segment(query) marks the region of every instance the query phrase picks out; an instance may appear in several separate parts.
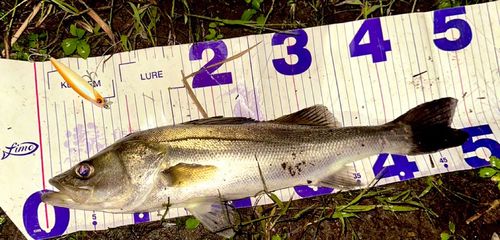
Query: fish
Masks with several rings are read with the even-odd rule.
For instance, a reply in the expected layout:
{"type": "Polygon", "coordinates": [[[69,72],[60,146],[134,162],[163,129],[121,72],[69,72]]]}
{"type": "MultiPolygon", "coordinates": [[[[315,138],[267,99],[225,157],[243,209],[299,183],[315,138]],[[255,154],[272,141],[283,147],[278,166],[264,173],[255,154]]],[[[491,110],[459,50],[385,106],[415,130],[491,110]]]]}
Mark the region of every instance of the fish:
{"type": "Polygon", "coordinates": [[[79,163],[48,181],[58,190],[42,194],[42,201],[53,206],[118,213],[130,213],[162,210],[167,203],[172,207],[185,208],[209,230],[228,238],[235,234],[233,227],[237,219],[233,210],[227,206],[227,201],[262,194],[264,190],[271,191],[302,185],[349,189],[360,187],[359,181],[354,178],[353,162],[380,153],[412,155],[426,154],[461,145],[467,140],[468,134],[461,130],[452,128],[451,124],[457,103],[456,99],[447,97],[420,104],[392,121],[378,126],[356,126],[342,127],[326,106],[315,105],[270,121],[260,121],[243,117],[214,117],[195,120],[171,126],[166,126],[130,133],[88,159],[79,163]]]}
{"type": "Polygon", "coordinates": [[[61,63],[55,59],[51,57],[50,60],[51,64],[55,67],[56,70],[68,84],[72,89],[82,97],[87,100],[99,107],[109,109],[112,102],[105,98],[92,86],[79,75],[67,66],[61,63]]]}

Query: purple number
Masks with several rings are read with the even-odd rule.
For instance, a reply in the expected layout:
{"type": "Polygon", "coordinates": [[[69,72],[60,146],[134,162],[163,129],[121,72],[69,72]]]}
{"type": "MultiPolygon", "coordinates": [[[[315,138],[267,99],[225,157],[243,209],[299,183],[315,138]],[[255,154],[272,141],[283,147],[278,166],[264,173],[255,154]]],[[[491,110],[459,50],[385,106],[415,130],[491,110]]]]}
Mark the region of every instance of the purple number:
{"type": "Polygon", "coordinates": [[[202,59],[202,53],[206,50],[211,49],[214,53],[214,57],[209,61],[202,67],[202,71],[195,75],[193,79],[193,88],[198,88],[221,85],[228,84],[232,84],[232,78],[231,73],[227,72],[223,73],[211,74],[218,69],[222,64],[221,62],[225,60],[228,54],[227,47],[223,41],[211,41],[209,42],[202,42],[193,44],[190,49],[189,54],[189,58],[191,61],[200,60],[202,59]]]}
{"type": "Polygon", "coordinates": [[[302,29],[298,29],[285,33],[275,33],[272,38],[272,45],[283,45],[286,39],[292,37],[296,41],[294,45],[287,46],[287,55],[296,55],[298,59],[297,63],[293,64],[288,64],[284,58],[274,59],[272,61],[275,68],[278,72],[284,75],[293,75],[300,74],[306,71],[310,66],[312,62],[312,57],[310,52],[305,47],[308,41],[308,37],[306,32],[302,29]]]}
{"type": "Polygon", "coordinates": [[[333,192],[333,189],[325,187],[318,187],[317,191],[308,186],[303,185],[299,185],[294,187],[295,192],[301,197],[305,198],[307,197],[311,197],[329,194],[333,192]]]}
{"type": "Polygon", "coordinates": [[[383,35],[380,19],[378,18],[365,20],[349,45],[351,57],[355,57],[367,55],[372,55],[372,59],[373,63],[382,62],[387,60],[386,52],[392,50],[390,40],[384,40],[383,35]],[[370,42],[368,43],[361,44],[361,42],[366,33],[368,33],[370,42]]]}
{"type": "Polygon", "coordinates": [[[384,153],[379,155],[373,167],[373,169],[375,176],[378,176],[382,170],[384,171],[380,177],[381,178],[385,178],[389,177],[398,176],[400,180],[406,180],[414,178],[414,173],[419,171],[417,166],[415,162],[409,162],[407,157],[403,155],[391,154],[394,164],[390,166],[385,167],[383,166],[387,159],[390,154],[384,153]]]}
{"type": "Polygon", "coordinates": [[[472,31],[470,26],[465,20],[461,19],[453,19],[446,22],[446,17],[464,14],[466,13],[465,7],[461,7],[439,10],[434,12],[434,34],[444,33],[448,30],[453,28],[457,29],[460,33],[460,37],[455,40],[448,40],[446,37],[434,39],[435,45],[440,49],[446,51],[456,51],[462,49],[466,47],[471,43],[472,39],[472,31]]]}
{"type": "Polygon", "coordinates": [[[251,198],[242,198],[244,199],[233,200],[231,204],[234,208],[242,208],[251,207],[252,205],[251,198]]]}
{"type": "Polygon", "coordinates": [[[45,190],[36,192],[29,196],[24,205],[23,210],[23,220],[24,226],[27,232],[32,238],[37,239],[42,239],[56,237],[62,235],[66,230],[69,224],[70,214],[69,209],[60,207],[54,207],[55,217],[55,221],[54,225],[51,230],[47,232],[40,227],[39,223],[38,208],[41,203],[42,205],[41,196],[44,192],[48,192],[48,190],[45,190]]]}
{"type": "Polygon", "coordinates": [[[133,216],[134,220],[134,224],[146,222],[149,222],[150,220],[150,216],[148,212],[144,212],[140,213],[134,213],[133,216]]]}
{"type": "MultiPolygon", "coordinates": [[[[491,134],[493,133],[489,125],[482,125],[478,126],[470,127],[462,129],[470,135],[466,142],[462,145],[462,149],[464,154],[472,152],[481,147],[487,148],[491,153],[491,155],[500,158],[500,144],[496,141],[492,139],[486,138],[482,138],[474,141],[473,137],[481,136],[491,134]]],[[[472,156],[474,157],[469,157],[465,158],[466,163],[472,167],[477,168],[490,165],[489,161],[480,158],[476,156],[472,156]]]]}

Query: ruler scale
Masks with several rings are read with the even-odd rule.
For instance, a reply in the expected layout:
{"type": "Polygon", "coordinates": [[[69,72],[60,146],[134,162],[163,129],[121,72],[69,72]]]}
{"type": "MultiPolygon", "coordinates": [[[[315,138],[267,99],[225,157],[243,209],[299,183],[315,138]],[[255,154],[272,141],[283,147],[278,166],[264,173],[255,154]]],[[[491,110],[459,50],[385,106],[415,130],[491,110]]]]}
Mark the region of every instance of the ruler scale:
{"type": "MultiPolygon", "coordinates": [[[[54,189],[47,180],[94,154],[131,132],[167,125],[177,124],[202,117],[182,84],[180,69],[186,74],[205,69],[189,80],[196,95],[209,115],[242,116],[266,121],[318,103],[327,106],[344,126],[375,125],[390,121],[418,104],[442,97],[453,97],[460,99],[452,126],[464,129],[471,136],[462,146],[427,155],[411,156],[382,154],[352,163],[357,171],[352,178],[370,181],[384,168],[386,172],[379,185],[453,171],[477,168],[488,165],[488,156],[500,157],[500,114],[498,110],[500,93],[500,1],[483,4],[419,13],[392,16],[324,26],[200,43],[149,48],[83,60],[70,58],[60,60],[83,76],[93,73],[86,77],[91,85],[113,102],[110,109],[101,109],[84,100],[74,93],[48,62],[27,63],[0,59],[0,65],[5,91],[0,102],[2,109],[10,110],[0,121],[2,158],[0,162],[0,185],[6,194],[0,195],[0,205],[26,237],[38,239],[54,237],[76,231],[102,229],[124,225],[159,220],[163,212],[117,214],[52,207],[40,202],[41,191],[54,189]],[[228,58],[260,42],[255,49],[237,59],[209,69],[205,67],[228,58]]],[[[297,186],[276,192],[282,200],[304,198],[333,193],[334,189],[310,186],[297,186]]],[[[230,201],[235,207],[272,203],[268,196],[230,201]]],[[[185,209],[171,209],[167,216],[171,218],[189,214],[185,209]]]]}

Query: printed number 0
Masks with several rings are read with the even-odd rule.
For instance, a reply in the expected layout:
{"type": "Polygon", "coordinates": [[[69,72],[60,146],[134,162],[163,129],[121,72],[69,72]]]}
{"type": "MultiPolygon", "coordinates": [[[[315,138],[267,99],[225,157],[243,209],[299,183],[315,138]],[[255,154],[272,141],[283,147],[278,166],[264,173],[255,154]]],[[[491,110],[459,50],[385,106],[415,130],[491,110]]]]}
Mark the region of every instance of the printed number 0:
{"type": "Polygon", "coordinates": [[[60,207],[54,207],[55,215],[55,222],[53,228],[48,232],[47,232],[41,228],[39,222],[38,209],[40,204],[42,204],[41,195],[47,190],[36,192],[29,196],[24,205],[23,210],[23,220],[24,226],[28,234],[35,239],[42,239],[60,236],[65,232],[69,224],[70,214],[69,209],[60,207]]]}
{"type": "Polygon", "coordinates": [[[308,37],[306,32],[302,29],[298,29],[285,33],[275,33],[272,38],[272,46],[279,45],[283,45],[286,39],[292,37],[296,41],[294,45],[287,46],[287,55],[296,55],[298,59],[297,63],[293,64],[288,64],[284,58],[274,59],[272,61],[275,68],[278,72],[284,75],[295,75],[300,74],[306,71],[310,66],[312,62],[312,57],[310,52],[305,47],[308,41],[308,37]]]}
{"type": "Polygon", "coordinates": [[[383,35],[380,19],[376,18],[374,19],[368,19],[363,22],[360,28],[349,45],[351,57],[355,57],[367,55],[372,55],[372,59],[373,63],[382,62],[387,60],[386,53],[387,52],[392,50],[390,40],[384,40],[383,35]],[[369,43],[360,44],[360,43],[367,32],[369,35],[369,43]]]}
{"type": "MultiPolygon", "coordinates": [[[[489,149],[491,153],[491,155],[500,158],[500,144],[493,139],[483,138],[474,141],[472,138],[477,136],[481,136],[485,135],[492,134],[492,131],[489,125],[482,125],[478,126],[470,127],[462,129],[470,135],[466,142],[462,145],[462,149],[464,154],[472,152],[481,147],[489,149]]],[[[490,165],[488,160],[483,159],[476,156],[472,156],[474,157],[469,157],[465,158],[466,163],[472,167],[477,168],[490,165]]]]}
{"type": "Polygon", "coordinates": [[[203,42],[197,43],[192,45],[189,52],[189,57],[190,61],[201,60],[202,58],[202,53],[206,50],[211,49],[214,53],[214,57],[209,61],[202,67],[203,70],[194,76],[192,84],[193,88],[198,88],[228,84],[232,84],[232,78],[231,73],[227,72],[223,73],[211,74],[218,69],[222,64],[216,64],[221,62],[227,58],[228,54],[227,47],[223,41],[211,41],[209,42],[203,42]],[[211,66],[215,64],[215,66],[211,66]]]}
{"type": "Polygon", "coordinates": [[[434,12],[434,34],[444,33],[448,30],[453,28],[457,29],[460,33],[460,37],[455,40],[448,40],[446,37],[434,39],[435,45],[440,49],[446,51],[456,51],[462,49],[466,47],[471,43],[472,39],[472,31],[470,26],[465,20],[461,19],[453,19],[446,22],[446,17],[464,14],[466,13],[465,7],[458,7],[454,8],[439,10],[434,12]]]}

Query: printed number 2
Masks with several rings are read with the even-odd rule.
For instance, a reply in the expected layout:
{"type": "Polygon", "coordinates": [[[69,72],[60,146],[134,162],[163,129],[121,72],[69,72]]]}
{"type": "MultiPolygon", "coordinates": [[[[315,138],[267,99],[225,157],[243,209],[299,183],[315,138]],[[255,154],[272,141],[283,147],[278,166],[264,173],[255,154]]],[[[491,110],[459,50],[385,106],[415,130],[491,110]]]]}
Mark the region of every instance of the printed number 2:
{"type": "Polygon", "coordinates": [[[368,19],[363,22],[360,28],[349,45],[351,57],[355,57],[367,55],[372,55],[372,60],[374,63],[386,61],[387,60],[386,53],[387,51],[391,51],[391,47],[390,40],[383,40],[383,34],[380,19],[376,18],[374,19],[368,19]],[[369,36],[369,43],[360,44],[360,43],[366,34],[367,32],[369,36]]]}
{"type": "MultiPolygon", "coordinates": [[[[483,147],[488,149],[491,153],[491,155],[500,158],[500,144],[493,139],[483,138],[474,141],[473,137],[481,136],[485,135],[492,134],[492,131],[489,125],[482,125],[478,126],[470,127],[462,129],[470,135],[466,142],[462,145],[462,149],[464,154],[476,151],[476,149],[483,147]]],[[[489,165],[489,161],[475,156],[465,158],[466,163],[472,167],[477,168],[489,165]]]]}
{"type": "Polygon", "coordinates": [[[398,176],[400,180],[406,180],[414,178],[414,173],[419,171],[417,166],[415,162],[409,162],[407,156],[401,155],[391,154],[394,164],[390,166],[385,167],[383,166],[389,156],[390,155],[386,153],[384,153],[379,155],[373,167],[373,169],[375,176],[378,176],[380,173],[385,168],[382,176],[379,176],[381,178],[385,178],[389,177],[398,176]]]}
{"type": "Polygon", "coordinates": [[[465,20],[461,19],[453,19],[446,22],[446,17],[464,14],[466,13],[465,7],[458,7],[456,8],[452,8],[440,10],[434,12],[434,34],[444,33],[448,30],[453,28],[457,29],[460,33],[460,37],[455,40],[448,40],[446,37],[434,39],[435,45],[440,49],[446,51],[454,51],[462,49],[466,47],[471,43],[472,37],[472,31],[470,26],[465,20]]]}
{"type": "Polygon", "coordinates": [[[227,72],[223,73],[211,74],[218,69],[222,64],[216,64],[221,62],[227,58],[228,54],[227,47],[223,41],[211,41],[209,42],[204,42],[193,44],[190,49],[189,53],[189,57],[190,61],[201,60],[202,58],[202,53],[206,50],[211,49],[214,53],[214,57],[209,61],[202,67],[203,71],[200,72],[194,76],[192,84],[193,88],[198,88],[228,84],[232,84],[232,78],[231,73],[227,72]]]}
{"type": "Polygon", "coordinates": [[[29,196],[23,207],[23,220],[24,226],[28,234],[35,239],[42,239],[60,236],[65,232],[69,224],[70,214],[69,209],[60,207],[54,207],[55,217],[55,222],[51,230],[47,232],[40,227],[38,211],[39,206],[43,204],[41,200],[41,196],[45,191],[38,191],[29,196]]]}
{"type": "Polygon", "coordinates": [[[287,55],[295,55],[298,57],[298,61],[294,64],[288,64],[284,58],[274,59],[272,61],[275,68],[279,73],[286,75],[293,75],[300,74],[306,71],[310,66],[312,62],[312,57],[310,52],[305,47],[308,41],[308,37],[306,32],[302,29],[298,29],[287,33],[277,33],[273,35],[272,40],[272,45],[282,45],[286,39],[292,37],[296,41],[294,45],[287,46],[287,55]]]}

